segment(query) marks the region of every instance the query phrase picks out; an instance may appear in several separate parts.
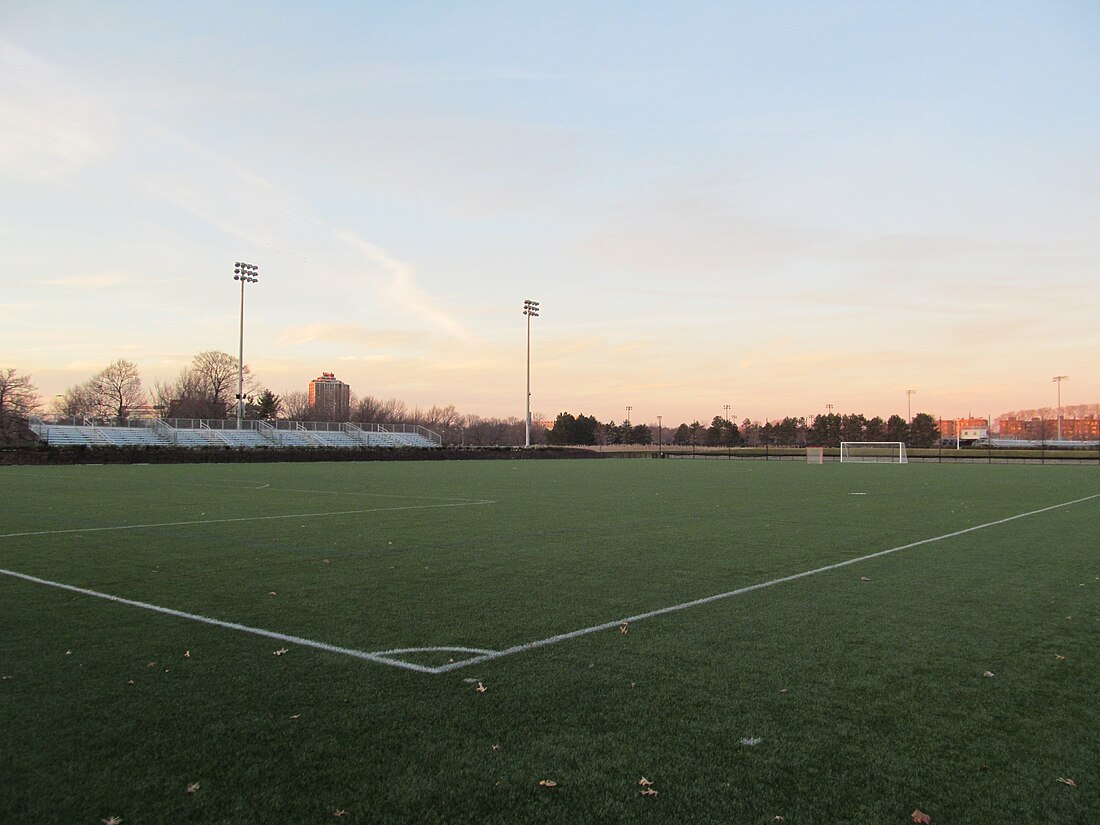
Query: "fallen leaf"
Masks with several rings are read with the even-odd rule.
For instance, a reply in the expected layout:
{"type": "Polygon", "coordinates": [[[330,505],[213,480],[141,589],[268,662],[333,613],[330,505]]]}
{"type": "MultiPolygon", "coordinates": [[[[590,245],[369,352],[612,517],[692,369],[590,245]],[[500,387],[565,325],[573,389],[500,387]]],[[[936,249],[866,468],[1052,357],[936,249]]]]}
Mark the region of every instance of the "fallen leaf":
{"type": "Polygon", "coordinates": [[[654,797],[658,795],[658,791],[650,787],[646,787],[640,791],[640,795],[646,797],[654,797]]]}
{"type": "Polygon", "coordinates": [[[268,595],[273,596],[277,596],[277,592],[275,591],[270,591],[269,590],[268,595]]]}
{"type": "Polygon", "coordinates": [[[132,680],[128,680],[127,684],[130,685],[134,685],[135,683],[135,681],[131,679],[132,680]]]}
{"type": "Polygon", "coordinates": [[[349,812],[345,809],[336,809],[333,813],[333,817],[342,817],[347,816],[349,812]]]}
{"type": "Polygon", "coordinates": [[[9,674],[4,676],[0,677],[0,681],[6,681],[11,679],[12,678],[9,674]]]}
{"type": "Polygon", "coordinates": [[[477,693],[483,693],[487,691],[487,687],[483,685],[482,681],[478,681],[476,687],[474,688],[477,693]]]}
{"type": "Polygon", "coordinates": [[[1073,787],[1077,787],[1077,783],[1071,778],[1061,777],[1057,780],[1061,783],[1073,787]]]}
{"type": "Polygon", "coordinates": [[[870,582],[871,580],[869,577],[863,576],[859,578],[861,582],[870,582]]]}
{"type": "Polygon", "coordinates": [[[775,817],[774,815],[773,821],[780,822],[784,822],[786,821],[784,816],[780,815],[776,815],[775,817]]]}
{"type": "Polygon", "coordinates": [[[778,691],[781,693],[786,693],[790,690],[787,688],[783,688],[778,691]]]}
{"type": "Polygon", "coordinates": [[[191,655],[189,650],[186,650],[184,654],[182,655],[186,658],[191,658],[191,655]]]}
{"type": "Polygon", "coordinates": [[[491,746],[491,750],[495,751],[499,751],[501,746],[498,744],[494,744],[492,745],[491,746]]]}
{"type": "Polygon", "coordinates": [[[65,655],[72,655],[72,651],[71,649],[65,651],[65,655]]]}
{"type": "Polygon", "coordinates": [[[645,787],[651,786],[653,783],[649,780],[643,776],[639,781],[638,784],[645,787]]]}
{"type": "Polygon", "coordinates": [[[990,671],[986,671],[983,673],[983,677],[990,678],[992,678],[996,675],[992,672],[990,671]]]}
{"type": "Polygon", "coordinates": [[[193,782],[187,784],[186,791],[189,794],[194,794],[200,787],[200,782],[193,782]]]}
{"type": "Polygon", "coordinates": [[[331,563],[329,559],[325,558],[327,559],[323,559],[322,562],[327,564],[331,563]]]}
{"type": "Polygon", "coordinates": [[[300,713],[299,713],[297,714],[292,715],[288,718],[292,719],[296,719],[300,718],[302,714],[300,713]]]}
{"type": "Polygon", "coordinates": [[[1056,659],[1061,660],[1065,660],[1066,656],[1058,654],[1054,654],[1056,659]]]}
{"type": "Polygon", "coordinates": [[[122,818],[117,816],[112,815],[106,819],[102,820],[103,825],[118,825],[122,822],[122,818]]]}
{"type": "Polygon", "coordinates": [[[540,780],[538,784],[543,787],[552,788],[557,786],[557,782],[553,780],[548,779],[540,780]]]}
{"type": "Polygon", "coordinates": [[[626,635],[629,629],[629,626],[627,622],[623,622],[619,628],[621,634],[626,635]]]}
{"type": "Polygon", "coordinates": [[[284,655],[288,652],[288,648],[281,648],[273,652],[273,655],[278,656],[284,655]]]}
{"type": "Polygon", "coordinates": [[[147,667],[152,668],[156,666],[158,662],[152,661],[147,664],[147,667]]]}
{"type": "Polygon", "coordinates": [[[931,817],[927,814],[916,808],[911,814],[911,818],[914,823],[919,823],[919,825],[931,825],[932,821],[931,817]]]}

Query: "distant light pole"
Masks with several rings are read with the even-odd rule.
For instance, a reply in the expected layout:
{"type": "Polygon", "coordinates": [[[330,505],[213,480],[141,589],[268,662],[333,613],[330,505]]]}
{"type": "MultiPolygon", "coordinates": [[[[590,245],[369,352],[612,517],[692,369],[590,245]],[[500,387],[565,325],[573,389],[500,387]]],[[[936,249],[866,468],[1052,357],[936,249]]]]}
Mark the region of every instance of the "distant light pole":
{"type": "Polygon", "coordinates": [[[530,402],[531,395],[530,384],[530,318],[539,316],[539,302],[525,299],[523,307],[523,313],[527,318],[527,343],[526,396],[525,435],[525,447],[530,448],[531,423],[530,402]]]}
{"type": "Polygon", "coordinates": [[[912,389],[908,389],[906,390],[908,409],[908,419],[910,426],[912,423],[911,400],[916,391],[912,389]]]}
{"type": "Polygon", "coordinates": [[[657,415],[658,423],[658,456],[659,458],[661,453],[662,447],[662,415],[657,415]]]}
{"type": "Polygon", "coordinates": [[[626,411],[626,418],[624,423],[630,424],[630,414],[633,408],[632,406],[628,405],[625,407],[626,411]]]}
{"type": "Polygon", "coordinates": [[[831,415],[834,408],[833,404],[830,403],[825,405],[829,415],[831,415]]]}
{"type": "Polygon", "coordinates": [[[1052,381],[1057,384],[1057,396],[1058,400],[1057,415],[1057,440],[1061,441],[1062,435],[1061,427],[1062,419],[1060,392],[1061,383],[1069,377],[1065,375],[1060,375],[1053,377],[1052,381]]]}
{"type": "Polygon", "coordinates": [[[242,426],[244,411],[243,376],[243,343],[245,283],[258,283],[258,266],[241,262],[235,262],[234,279],[241,281],[240,316],[239,371],[237,415],[238,429],[242,426]]]}

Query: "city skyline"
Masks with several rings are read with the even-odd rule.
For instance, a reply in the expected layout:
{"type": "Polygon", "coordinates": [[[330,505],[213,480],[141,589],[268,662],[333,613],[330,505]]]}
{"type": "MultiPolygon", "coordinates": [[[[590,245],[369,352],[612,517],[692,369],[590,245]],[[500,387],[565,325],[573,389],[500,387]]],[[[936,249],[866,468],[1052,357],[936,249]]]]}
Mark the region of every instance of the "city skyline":
{"type": "Polygon", "coordinates": [[[173,379],[198,351],[237,352],[239,287],[232,280],[233,261],[255,262],[263,276],[245,296],[244,358],[261,384],[278,394],[298,390],[322,369],[334,371],[358,393],[487,416],[524,417],[526,299],[541,302],[531,324],[531,411],[551,419],[561,411],[642,422],[708,420],[716,415],[763,420],[836,411],[875,415],[994,416],[1016,409],[1100,402],[1099,263],[1100,115],[1090,103],[1100,93],[1100,11],[1088,5],[744,4],[537,7],[414,3],[374,9],[348,3],[278,9],[252,3],[181,11],[157,4],[85,5],[14,2],[0,14],[0,168],[4,238],[0,248],[0,364],[31,374],[45,402],[121,357],[138,363],[146,386],[173,379]]]}

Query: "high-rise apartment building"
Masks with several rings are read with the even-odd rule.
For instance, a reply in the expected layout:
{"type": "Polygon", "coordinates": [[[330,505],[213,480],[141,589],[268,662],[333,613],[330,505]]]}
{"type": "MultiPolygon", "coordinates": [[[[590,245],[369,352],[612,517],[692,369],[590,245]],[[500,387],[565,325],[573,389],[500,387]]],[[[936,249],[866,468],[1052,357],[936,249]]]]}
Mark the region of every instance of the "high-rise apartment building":
{"type": "Polygon", "coordinates": [[[315,417],[319,419],[338,421],[347,419],[350,411],[350,386],[336,378],[334,373],[323,372],[321,376],[311,381],[309,385],[309,402],[314,411],[315,417]]]}

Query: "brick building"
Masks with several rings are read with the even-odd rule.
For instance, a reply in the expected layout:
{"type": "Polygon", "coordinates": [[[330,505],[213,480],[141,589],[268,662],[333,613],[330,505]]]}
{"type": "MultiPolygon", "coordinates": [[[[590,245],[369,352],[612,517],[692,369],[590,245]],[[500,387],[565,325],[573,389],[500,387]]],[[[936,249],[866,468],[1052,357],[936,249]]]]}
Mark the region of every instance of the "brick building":
{"type": "Polygon", "coordinates": [[[340,421],[348,418],[350,411],[350,385],[338,380],[333,373],[323,372],[321,376],[311,381],[309,385],[309,402],[314,411],[315,417],[322,420],[340,421]]]}

